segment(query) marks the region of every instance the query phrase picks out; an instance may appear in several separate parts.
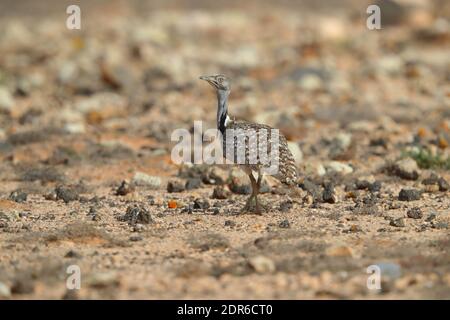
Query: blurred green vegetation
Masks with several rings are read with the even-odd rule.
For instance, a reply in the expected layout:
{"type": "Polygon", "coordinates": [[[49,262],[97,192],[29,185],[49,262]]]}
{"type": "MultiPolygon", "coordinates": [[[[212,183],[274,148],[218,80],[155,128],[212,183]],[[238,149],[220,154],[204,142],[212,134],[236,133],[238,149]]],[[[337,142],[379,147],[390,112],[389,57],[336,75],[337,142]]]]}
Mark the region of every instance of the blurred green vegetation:
{"type": "Polygon", "coordinates": [[[420,147],[414,150],[405,151],[403,154],[404,157],[410,157],[415,160],[419,167],[425,169],[441,169],[450,170],[450,157],[445,158],[443,155],[438,153],[434,155],[431,152],[431,151],[424,147],[420,147]]]}

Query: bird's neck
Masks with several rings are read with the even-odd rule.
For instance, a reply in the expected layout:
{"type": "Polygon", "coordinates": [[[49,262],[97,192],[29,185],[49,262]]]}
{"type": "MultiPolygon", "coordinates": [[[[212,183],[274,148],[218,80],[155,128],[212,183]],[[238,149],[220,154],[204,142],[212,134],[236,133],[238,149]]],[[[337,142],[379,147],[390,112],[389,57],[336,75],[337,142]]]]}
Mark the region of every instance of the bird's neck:
{"type": "Polygon", "coordinates": [[[228,103],[228,99],[229,91],[226,91],[220,90],[218,91],[217,92],[218,105],[217,114],[217,127],[222,134],[226,133],[225,132],[226,126],[228,121],[230,121],[230,120],[228,116],[228,108],[227,110],[228,103]]]}

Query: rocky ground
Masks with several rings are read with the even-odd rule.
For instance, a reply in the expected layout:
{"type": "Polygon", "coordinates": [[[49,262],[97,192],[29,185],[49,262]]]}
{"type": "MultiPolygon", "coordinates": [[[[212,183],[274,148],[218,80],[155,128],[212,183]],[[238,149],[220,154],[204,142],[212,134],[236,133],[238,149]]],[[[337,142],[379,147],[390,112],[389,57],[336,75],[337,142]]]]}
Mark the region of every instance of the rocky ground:
{"type": "Polygon", "coordinates": [[[85,299],[254,298],[297,299],[450,298],[450,186],[450,57],[449,5],[447,1],[382,1],[382,30],[371,31],[366,28],[366,3],[359,1],[321,1],[313,5],[286,1],[278,4],[194,1],[189,8],[184,2],[104,1],[80,2],[83,20],[80,32],[65,29],[65,1],[23,1],[16,5],[2,3],[0,46],[0,299],[85,299]],[[263,199],[271,209],[262,215],[240,214],[250,189],[248,178],[238,169],[225,166],[177,165],[171,161],[171,133],[178,128],[193,129],[194,121],[203,120],[203,130],[215,127],[216,105],[214,92],[197,76],[220,72],[234,79],[229,110],[234,117],[274,125],[286,135],[301,173],[295,193],[285,191],[276,180],[266,178],[263,199]],[[378,264],[382,273],[382,290],[367,289],[368,266],[378,264]],[[72,264],[81,269],[81,290],[66,290],[67,269],[72,264]]]}

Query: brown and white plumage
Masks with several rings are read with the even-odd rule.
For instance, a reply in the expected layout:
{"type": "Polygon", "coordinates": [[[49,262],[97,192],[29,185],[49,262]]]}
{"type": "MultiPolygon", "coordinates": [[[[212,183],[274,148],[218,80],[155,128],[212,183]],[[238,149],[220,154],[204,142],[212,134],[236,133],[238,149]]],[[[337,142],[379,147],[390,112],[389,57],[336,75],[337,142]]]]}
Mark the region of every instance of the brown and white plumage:
{"type": "Polygon", "coordinates": [[[278,166],[276,172],[272,175],[283,183],[290,186],[295,185],[297,178],[297,171],[292,153],[290,151],[286,139],[283,135],[273,128],[267,125],[232,119],[228,116],[228,97],[231,89],[230,82],[225,76],[220,74],[211,76],[203,76],[199,78],[206,81],[216,89],[218,101],[217,118],[217,125],[218,129],[222,134],[222,141],[223,155],[227,160],[239,165],[248,175],[252,184],[252,194],[248,200],[244,210],[250,210],[251,206],[251,201],[255,199],[255,212],[261,213],[261,207],[257,197],[258,196],[264,172],[276,161],[278,166]],[[260,158],[259,153],[254,150],[266,150],[268,156],[272,155],[272,147],[276,147],[279,150],[275,150],[276,159],[269,159],[269,164],[265,158],[260,158]],[[239,152],[246,154],[244,159],[238,159],[239,152]],[[255,179],[254,172],[258,172],[258,177],[255,179]],[[243,144],[238,144],[239,140],[243,144]],[[232,132],[232,134],[226,134],[232,132]]]}

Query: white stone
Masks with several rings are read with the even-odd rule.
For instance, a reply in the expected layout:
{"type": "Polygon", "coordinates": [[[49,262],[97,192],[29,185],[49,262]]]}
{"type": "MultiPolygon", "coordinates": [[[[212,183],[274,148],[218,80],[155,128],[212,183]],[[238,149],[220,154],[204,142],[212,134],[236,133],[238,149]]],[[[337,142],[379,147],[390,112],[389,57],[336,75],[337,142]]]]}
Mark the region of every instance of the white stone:
{"type": "Polygon", "coordinates": [[[310,91],[316,90],[321,88],[323,84],[321,79],[318,75],[312,74],[307,74],[300,79],[299,82],[300,87],[305,90],[310,91]]]}
{"type": "Polygon", "coordinates": [[[297,143],[289,141],[287,142],[288,146],[288,147],[292,154],[294,158],[296,164],[298,165],[302,162],[303,158],[303,154],[298,143],[297,143]]]}
{"type": "Polygon", "coordinates": [[[78,134],[85,133],[86,131],[84,123],[69,123],[64,126],[64,130],[68,133],[73,134],[78,134]]]}
{"type": "Polygon", "coordinates": [[[353,168],[350,165],[336,161],[330,161],[332,162],[328,162],[325,166],[326,171],[329,172],[336,172],[345,174],[349,174],[353,172],[353,168]]]}
{"type": "Polygon", "coordinates": [[[14,100],[12,95],[8,89],[4,87],[0,87],[0,111],[11,111],[13,106],[14,106],[14,100]]]}
{"type": "Polygon", "coordinates": [[[256,256],[250,259],[249,258],[249,263],[252,268],[258,273],[273,273],[276,269],[275,263],[270,259],[264,256],[256,256]]]}
{"type": "Polygon", "coordinates": [[[2,282],[0,282],[0,299],[6,299],[11,297],[11,291],[9,287],[5,284],[2,282]]]}
{"type": "Polygon", "coordinates": [[[151,176],[142,172],[136,172],[132,180],[132,183],[138,186],[145,186],[154,189],[158,189],[161,185],[161,178],[156,176],[151,176]]]}

